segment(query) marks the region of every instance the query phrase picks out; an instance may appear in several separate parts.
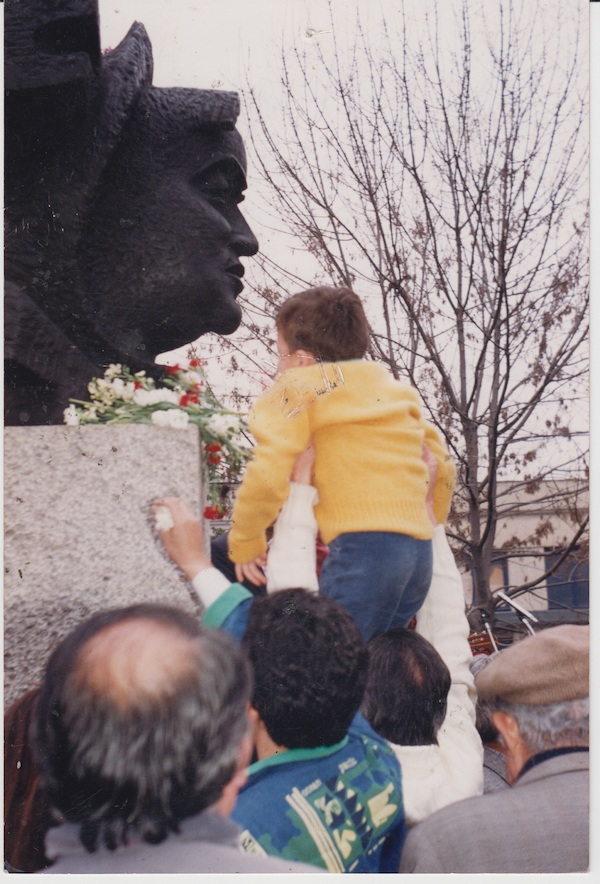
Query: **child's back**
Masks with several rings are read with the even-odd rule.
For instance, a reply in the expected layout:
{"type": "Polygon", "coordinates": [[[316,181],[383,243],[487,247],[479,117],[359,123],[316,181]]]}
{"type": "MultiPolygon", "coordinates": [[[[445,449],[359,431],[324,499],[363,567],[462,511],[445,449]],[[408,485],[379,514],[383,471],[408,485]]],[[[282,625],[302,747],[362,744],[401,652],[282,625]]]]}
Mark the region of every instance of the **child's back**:
{"type": "MultiPolygon", "coordinates": [[[[422,454],[424,442],[428,444],[442,465],[434,502],[438,520],[443,523],[446,519],[452,492],[454,466],[447,456],[436,431],[424,421],[416,392],[410,387],[394,381],[380,364],[360,360],[341,363],[327,363],[286,371],[271,389],[258,400],[251,421],[251,428],[258,441],[257,458],[264,449],[259,487],[266,492],[251,500],[247,517],[242,514],[242,521],[271,524],[287,494],[291,463],[312,437],[315,451],[314,483],[320,493],[316,514],[323,540],[328,544],[341,533],[359,531],[391,531],[429,540],[434,533],[425,506],[428,477],[422,454]]],[[[248,472],[257,473],[262,464],[254,462],[248,472]]],[[[240,503],[236,509],[236,516],[240,517],[240,503]]],[[[242,503],[247,494],[242,492],[240,498],[242,503]]]]}
{"type": "Polygon", "coordinates": [[[315,451],[315,482],[320,498],[315,511],[323,539],[332,547],[321,576],[321,590],[349,609],[365,634],[407,623],[424,599],[430,579],[432,526],[425,505],[428,475],[423,459],[423,444],[427,443],[438,462],[439,472],[434,495],[434,509],[438,522],[445,523],[453,489],[454,467],[436,430],[424,420],[417,391],[392,379],[381,365],[363,360],[369,329],[358,297],[348,290],[321,288],[300,294],[284,303],[277,320],[283,359],[292,358],[292,368],[285,367],[273,386],[257,400],[249,425],[258,443],[237,498],[230,537],[230,556],[236,562],[251,562],[265,550],[265,529],[273,522],[288,493],[289,479],[295,458],[312,439],[315,451]],[[342,345],[337,351],[351,356],[344,360],[319,361],[317,355],[336,345],[336,333],[330,342],[327,331],[339,331],[345,328],[345,340],[358,339],[354,349],[342,345]],[[312,350],[297,343],[312,342],[312,350]]]}

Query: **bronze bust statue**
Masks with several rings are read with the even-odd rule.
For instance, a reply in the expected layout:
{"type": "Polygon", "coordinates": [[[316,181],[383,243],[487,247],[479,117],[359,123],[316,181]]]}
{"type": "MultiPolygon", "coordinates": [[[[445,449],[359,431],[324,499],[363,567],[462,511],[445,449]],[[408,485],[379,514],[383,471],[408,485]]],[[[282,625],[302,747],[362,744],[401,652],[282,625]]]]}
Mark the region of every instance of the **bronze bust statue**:
{"type": "Polygon", "coordinates": [[[6,424],[14,425],[60,423],[69,397],[85,398],[87,382],[111,363],[120,362],[157,377],[156,354],[192,341],[205,332],[232,333],[242,320],[237,298],[243,287],[243,257],[255,254],[259,246],[238,207],[247,182],[244,143],[235,128],[239,107],[238,94],[208,90],[152,87],[152,49],[143,25],[135,22],[118,47],[103,55],[100,49],[97,0],[7,0],[5,12],[5,382],[6,424]]]}

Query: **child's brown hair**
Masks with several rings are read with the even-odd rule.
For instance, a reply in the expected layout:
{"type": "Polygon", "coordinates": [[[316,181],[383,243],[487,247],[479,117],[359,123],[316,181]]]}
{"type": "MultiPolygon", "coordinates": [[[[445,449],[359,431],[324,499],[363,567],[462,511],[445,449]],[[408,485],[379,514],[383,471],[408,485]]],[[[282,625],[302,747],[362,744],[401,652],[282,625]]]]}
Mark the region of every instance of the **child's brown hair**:
{"type": "Polygon", "coordinates": [[[282,304],[276,316],[276,325],[291,352],[301,349],[309,351],[319,361],[331,362],[363,358],[367,352],[370,334],[369,325],[361,301],[353,291],[346,287],[319,286],[299,293],[291,297],[282,304]]]}

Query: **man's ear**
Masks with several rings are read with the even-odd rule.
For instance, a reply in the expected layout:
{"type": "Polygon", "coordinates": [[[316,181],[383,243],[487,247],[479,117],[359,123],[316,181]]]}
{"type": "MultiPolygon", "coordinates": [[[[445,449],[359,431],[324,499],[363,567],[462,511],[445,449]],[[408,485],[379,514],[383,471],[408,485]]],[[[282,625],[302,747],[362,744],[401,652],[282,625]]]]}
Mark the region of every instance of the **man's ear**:
{"type": "Polygon", "coordinates": [[[253,749],[253,742],[250,728],[245,735],[240,745],[238,756],[236,769],[231,779],[225,786],[222,791],[220,799],[213,805],[211,809],[218,814],[227,818],[231,813],[235,805],[239,791],[244,787],[248,779],[247,768],[251,760],[253,749]]]}
{"type": "Polygon", "coordinates": [[[256,750],[257,743],[260,742],[260,733],[265,730],[262,720],[258,711],[250,704],[248,708],[248,717],[250,724],[250,731],[254,747],[256,750]]]}
{"type": "Polygon", "coordinates": [[[491,714],[492,722],[500,734],[507,749],[509,750],[513,749],[518,741],[520,741],[520,734],[516,720],[513,716],[508,713],[501,711],[496,711],[491,714]]]}
{"type": "Polygon", "coordinates": [[[506,767],[510,784],[514,783],[524,764],[531,757],[531,753],[524,742],[519,731],[518,723],[514,716],[509,713],[501,711],[494,711],[491,716],[493,724],[499,732],[506,747],[506,767]]]}

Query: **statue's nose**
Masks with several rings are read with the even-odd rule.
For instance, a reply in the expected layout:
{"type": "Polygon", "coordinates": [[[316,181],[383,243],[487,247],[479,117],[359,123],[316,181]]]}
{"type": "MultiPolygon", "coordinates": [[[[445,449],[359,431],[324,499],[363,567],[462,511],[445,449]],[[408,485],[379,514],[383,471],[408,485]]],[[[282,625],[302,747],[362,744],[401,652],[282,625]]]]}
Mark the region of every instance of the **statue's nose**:
{"type": "Polygon", "coordinates": [[[238,212],[238,217],[233,227],[233,246],[238,256],[253,256],[258,252],[259,246],[258,241],[249,225],[241,212],[238,212]]]}

